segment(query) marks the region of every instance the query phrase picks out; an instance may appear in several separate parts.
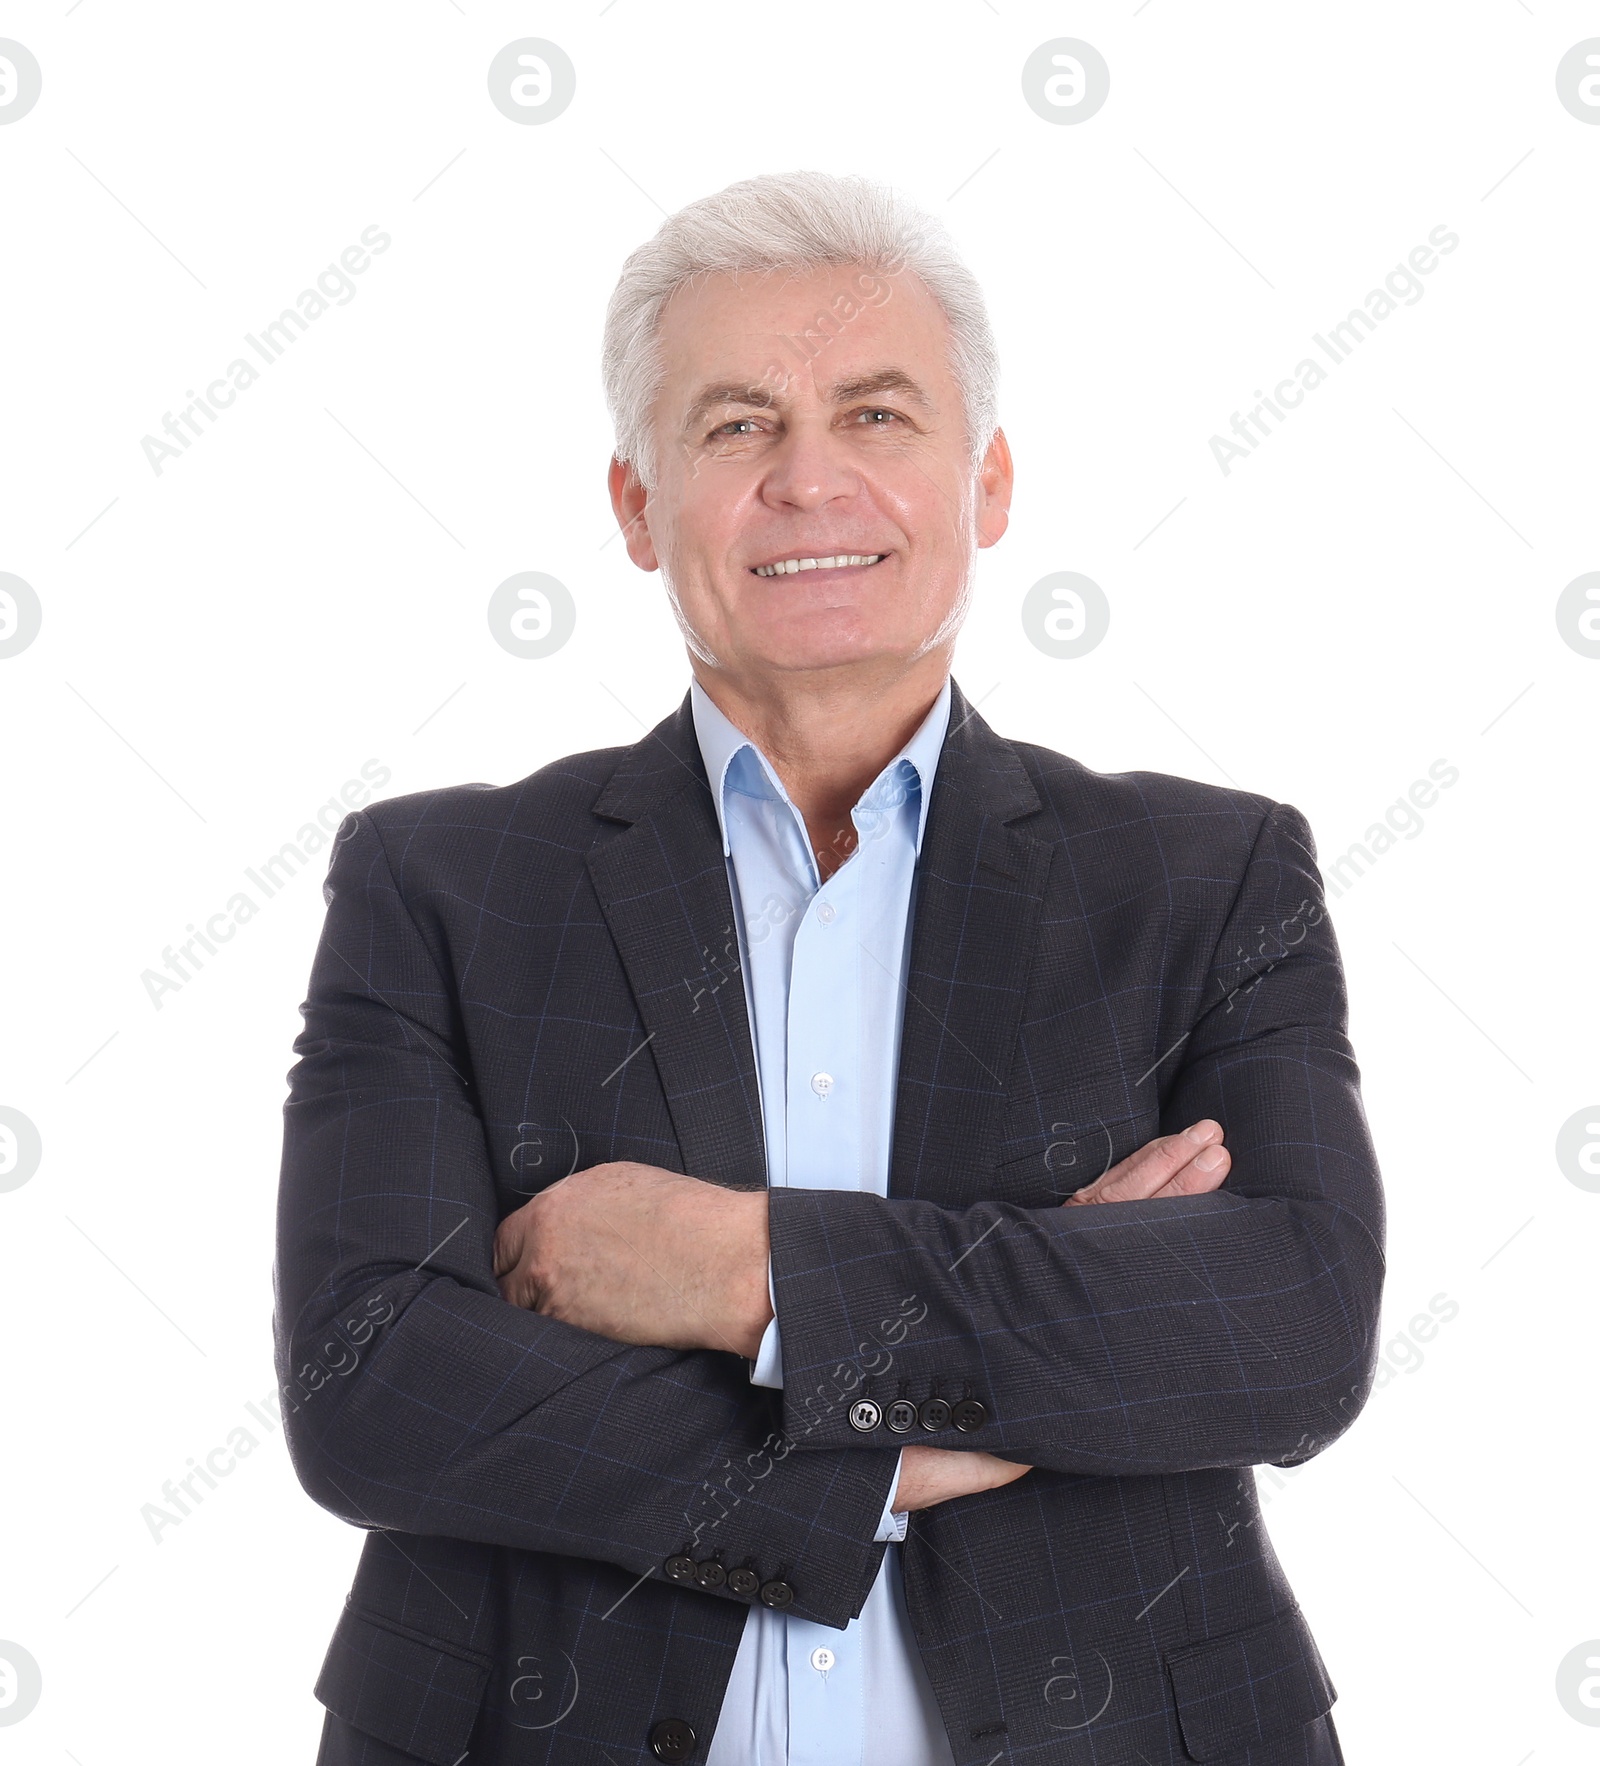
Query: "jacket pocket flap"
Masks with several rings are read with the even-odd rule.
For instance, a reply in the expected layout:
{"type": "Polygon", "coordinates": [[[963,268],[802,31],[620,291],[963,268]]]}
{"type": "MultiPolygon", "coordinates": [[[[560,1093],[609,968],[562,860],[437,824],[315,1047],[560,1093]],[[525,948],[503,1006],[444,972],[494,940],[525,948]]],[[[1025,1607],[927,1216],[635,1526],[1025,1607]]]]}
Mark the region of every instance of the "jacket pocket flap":
{"type": "Polygon", "coordinates": [[[1329,1710],[1337,1695],[1299,1607],[1290,1607],[1263,1624],[1175,1651],[1167,1659],[1186,1751],[1197,1762],[1218,1759],[1312,1722],[1329,1710]]]}
{"type": "Polygon", "coordinates": [[[320,1703],[356,1728],[433,1766],[455,1766],[467,1748],[492,1665],[490,1659],[404,1630],[347,1605],[338,1623],[313,1692],[320,1703]]]}
{"type": "Polygon", "coordinates": [[[1128,1078],[1116,1076],[1101,1081],[1087,1081],[1069,1091],[1045,1094],[1010,1105],[1000,1124],[996,1150],[996,1172],[1001,1198],[1038,1206],[1064,1200],[1156,1136],[1159,1130],[1159,1102],[1151,1085],[1143,1088],[1149,1097],[1140,1097],[1128,1078]]]}

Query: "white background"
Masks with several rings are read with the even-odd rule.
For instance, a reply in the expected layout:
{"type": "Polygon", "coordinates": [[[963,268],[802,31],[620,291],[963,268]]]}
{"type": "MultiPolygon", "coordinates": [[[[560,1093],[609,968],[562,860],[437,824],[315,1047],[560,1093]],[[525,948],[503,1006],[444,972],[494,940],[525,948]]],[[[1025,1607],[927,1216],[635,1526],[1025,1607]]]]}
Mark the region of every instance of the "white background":
{"type": "Polygon", "coordinates": [[[713,3],[60,4],[11,4],[0,23],[44,68],[37,108],[0,134],[4,324],[1,560],[43,603],[40,638],[0,667],[6,832],[0,1099],[40,1129],[38,1175],[0,1199],[5,1438],[0,1631],[42,1664],[43,1699],[0,1743],[17,1762],[310,1761],[322,1716],[310,1693],[361,1539],[300,1492],[282,1447],[244,1408],[271,1395],[271,1240],[285,1076],[323,906],[319,856],[158,1010],[140,979],[372,759],[393,772],[381,795],[522,776],[563,752],[632,740],[675,706],[688,677],[659,589],[613,538],[598,354],[603,309],[623,257],[680,204],[754,172],[813,166],[885,177],[946,218],[991,298],[1018,482],[1011,532],[986,554],[956,676],[994,726],[1108,770],[1156,769],[1264,792],[1307,813],[1327,867],[1441,758],[1461,776],[1332,906],[1391,1214],[1386,1343],[1441,1294],[1459,1308],[1330,1451],[1264,1490],[1267,1521],[1341,1694],[1335,1713],[1351,1765],[1431,1759],[1486,1766],[1593,1761],[1598,1738],[1557,1703],[1557,1664],[1600,1630],[1600,1555],[1594,1542],[1595,1278],[1600,1202],[1558,1169],[1557,1128],[1595,1100],[1596,699],[1600,670],[1557,632],[1561,587],[1598,567],[1595,308],[1600,136],[1556,101],[1555,65],[1600,15],[1568,0],[1042,6],[1013,0],[766,7],[713,3]],[[139,445],[371,224],[393,245],[184,456],[154,473],[139,445]],[[1224,476],[1207,444],[1441,224],[1461,244],[1281,428],[1224,476]],[[576,636],[550,660],[516,660],[491,640],[484,606],[502,578],[528,568],[559,576],[578,603],[576,636]],[[484,74],[496,50],[528,34],[559,42],[578,68],[575,102],[548,126],[518,127],[489,104],[484,74]],[[1095,578],[1113,609],[1107,640],[1080,661],[1041,655],[1017,616],[1026,588],[1056,569],[1095,578]],[[1040,42],[1080,36],[1110,63],[1111,98],[1092,120],[1058,128],[1023,103],[1019,70],[1040,42]],[[140,1509],[242,1424],[262,1446],[156,1544],[140,1509]]]}

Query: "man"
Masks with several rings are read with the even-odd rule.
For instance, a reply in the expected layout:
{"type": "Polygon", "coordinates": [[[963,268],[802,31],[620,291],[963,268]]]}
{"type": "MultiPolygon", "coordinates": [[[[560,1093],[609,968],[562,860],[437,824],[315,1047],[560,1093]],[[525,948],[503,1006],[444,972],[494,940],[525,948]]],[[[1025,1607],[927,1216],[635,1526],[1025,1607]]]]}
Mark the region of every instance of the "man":
{"type": "Polygon", "coordinates": [[[1382,1270],[1382,1198],[1348,1040],[1341,969],[1304,818],[1289,804],[1152,773],[1108,775],[993,733],[948,677],[977,553],[1005,532],[1013,463],[994,416],[994,352],[977,287],[934,222],[865,181],[803,174],[750,180],[683,210],[627,262],[607,318],[606,374],[618,439],[609,487],[634,563],[663,573],[694,676],[681,707],[635,746],[566,758],[503,790],[474,785],[396,798],[350,817],[335,855],[287,1111],[274,1326],[292,1455],[308,1492],[370,1536],[316,1690],[327,1710],[320,1766],[595,1761],[993,1766],[994,1761],[1331,1766],[1333,1687],[1260,1523],[1250,1465],[1305,1461],[1349,1426],[1373,1379],[1382,1270]]]}

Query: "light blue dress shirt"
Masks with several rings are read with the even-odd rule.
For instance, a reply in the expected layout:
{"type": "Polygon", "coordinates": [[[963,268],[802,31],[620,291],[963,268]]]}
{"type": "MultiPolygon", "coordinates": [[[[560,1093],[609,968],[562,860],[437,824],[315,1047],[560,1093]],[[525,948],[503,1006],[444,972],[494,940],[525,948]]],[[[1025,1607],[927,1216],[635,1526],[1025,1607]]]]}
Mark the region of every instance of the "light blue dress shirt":
{"type": "MultiPolygon", "coordinates": [[[[887,1192],[914,881],[930,791],[948,723],[951,689],[947,682],[922,724],[852,809],[857,848],[823,885],[803,819],[765,757],[719,710],[696,681],[691,688],[692,714],[723,837],[761,1097],[769,1185],[887,1192]]],[[[907,1616],[898,1543],[891,1543],[859,1616],[840,1631],[759,1605],[749,1611],[708,1758],[712,1766],[955,1766],[907,1616]]],[[[782,1386],[780,1322],[775,1316],[767,1328],[751,1378],[760,1385],[782,1386]]],[[[905,1536],[905,1517],[892,1515],[898,1468],[875,1539],[897,1542],[905,1536]]]]}

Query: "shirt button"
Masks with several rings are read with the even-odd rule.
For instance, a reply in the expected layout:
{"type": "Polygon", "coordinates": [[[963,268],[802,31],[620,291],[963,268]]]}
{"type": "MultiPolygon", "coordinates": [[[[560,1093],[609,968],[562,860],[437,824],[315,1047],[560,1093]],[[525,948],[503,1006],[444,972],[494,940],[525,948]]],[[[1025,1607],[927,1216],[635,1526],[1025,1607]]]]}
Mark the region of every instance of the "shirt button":
{"type": "Polygon", "coordinates": [[[825,1673],[835,1665],[836,1657],[832,1649],[825,1646],[819,1646],[812,1651],[809,1659],[812,1667],[817,1671],[825,1673]]]}
{"type": "Polygon", "coordinates": [[[824,925],[830,925],[836,917],[836,911],[831,903],[824,902],[818,905],[817,916],[818,920],[824,925]]]}
{"type": "Polygon", "coordinates": [[[819,1098],[826,1098],[834,1087],[834,1078],[826,1072],[818,1072],[813,1075],[811,1081],[811,1087],[819,1098]]]}

